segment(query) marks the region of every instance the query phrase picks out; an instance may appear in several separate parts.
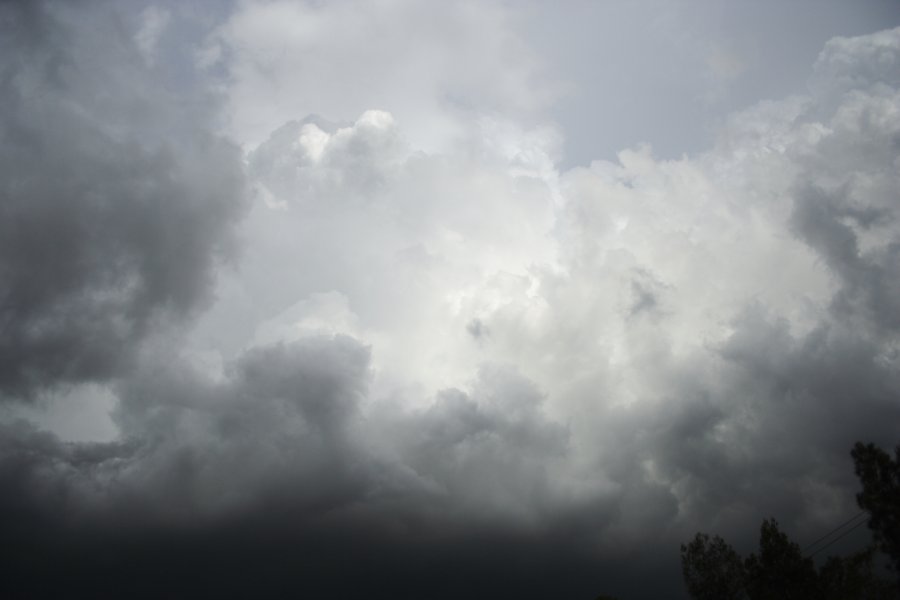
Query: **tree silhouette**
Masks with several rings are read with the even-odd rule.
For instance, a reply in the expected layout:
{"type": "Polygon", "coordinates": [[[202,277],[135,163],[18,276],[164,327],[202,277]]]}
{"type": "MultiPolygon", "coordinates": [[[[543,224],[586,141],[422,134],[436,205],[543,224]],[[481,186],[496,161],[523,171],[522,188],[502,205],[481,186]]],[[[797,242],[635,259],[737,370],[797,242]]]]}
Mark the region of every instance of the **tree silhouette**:
{"type": "Polygon", "coordinates": [[[868,524],[874,535],[876,545],[846,557],[829,557],[818,570],[811,558],[803,555],[801,548],[779,529],[778,523],[773,519],[764,520],[760,529],[759,551],[742,560],[735,550],[720,537],[698,533],[690,543],[681,546],[682,569],[686,586],[691,597],[697,600],[777,600],[795,599],[828,600],[883,600],[900,598],[900,587],[878,577],[875,558],[877,549],[883,551],[892,561],[896,572],[900,576],[900,446],[894,458],[873,444],[856,443],[851,453],[863,490],[857,496],[858,505],[869,514],[868,524]]]}
{"type": "Polygon", "coordinates": [[[812,560],[804,557],[798,544],[794,543],[779,529],[778,523],[773,519],[763,521],[760,530],[759,553],[750,555],[745,562],[745,569],[747,578],[746,586],[750,599],[773,599],[818,598],[818,579],[816,569],[812,560]]]}
{"type": "Polygon", "coordinates": [[[856,497],[860,507],[869,513],[868,527],[872,530],[878,548],[891,558],[896,573],[900,576],[900,446],[895,449],[896,458],[892,459],[888,453],[873,444],[863,444],[858,441],[851,452],[854,462],[856,474],[859,478],[863,489],[856,497]]]}
{"type": "Polygon", "coordinates": [[[830,557],[818,571],[812,560],[803,556],[800,547],[779,529],[777,521],[769,519],[762,522],[760,530],[759,550],[743,560],[721,537],[698,533],[690,543],[681,547],[682,568],[688,593],[696,600],[890,600],[898,597],[895,587],[878,577],[874,564],[874,547],[846,557],[830,557]]]}
{"type": "Polygon", "coordinates": [[[739,598],[746,578],[743,563],[739,555],[719,536],[710,537],[702,533],[697,533],[694,539],[686,545],[681,545],[682,569],[687,588],[692,597],[698,600],[730,600],[739,598]]]}
{"type": "Polygon", "coordinates": [[[898,598],[897,589],[888,581],[881,579],[877,576],[874,562],[875,554],[875,547],[870,547],[863,551],[846,557],[829,557],[819,571],[820,587],[823,593],[822,600],[829,600],[866,599],[870,600],[898,598]]]}

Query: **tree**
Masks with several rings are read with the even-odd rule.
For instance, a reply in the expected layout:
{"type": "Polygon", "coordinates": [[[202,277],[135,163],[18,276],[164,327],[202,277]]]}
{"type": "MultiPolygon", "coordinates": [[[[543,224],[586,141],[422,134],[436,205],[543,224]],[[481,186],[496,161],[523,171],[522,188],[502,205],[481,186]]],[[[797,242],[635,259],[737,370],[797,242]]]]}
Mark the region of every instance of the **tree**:
{"type": "Polygon", "coordinates": [[[760,532],[759,554],[750,554],[744,565],[747,576],[746,586],[749,597],[755,600],[770,599],[819,598],[817,571],[812,560],[804,557],[798,544],[794,543],[779,529],[777,521],[772,519],[763,521],[760,532]]]}
{"type": "Polygon", "coordinates": [[[766,600],[771,599],[862,600],[883,600],[900,597],[900,585],[885,581],[878,576],[875,560],[876,550],[881,550],[890,558],[900,578],[900,446],[895,451],[895,459],[873,444],[856,443],[851,453],[862,488],[857,497],[858,506],[869,514],[868,524],[875,537],[875,546],[846,557],[830,557],[818,570],[810,557],[804,557],[800,547],[781,532],[775,519],[764,520],[761,527],[759,551],[744,560],[721,538],[698,533],[689,544],[681,546],[682,569],[689,595],[697,600],[732,599],[766,600]]]}
{"type": "Polygon", "coordinates": [[[822,600],[843,600],[854,599],[877,600],[887,600],[898,597],[894,587],[889,581],[882,580],[877,576],[874,562],[875,554],[875,547],[870,547],[862,551],[846,557],[829,557],[819,572],[820,586],[823,591],[822,600]]]}
{"type": "Polygon", "coordinates": [[[681,546],[682,569],[689,595],[696,600],[782,600],[791,599],[814,600],[889,600],[898,598],[896,586],[878,577],[874,562],[875,550],[874,546],[847,557],[830,557],[818,571],[812,560],[803,556],[800,547],[779,529],[777,521],[770,519],[763,521],[760,530],[759,551],[743,560],[721,537],[698,533],[689,544],[681,546]]]}
{"type": "Polygon", "coordinates": [[[855,471],[862,485],[862,491],[856,497],[859,507],[869,513],[868,527],[872,530],[878,548],[891,558],[896,573],[900,576],[900,446],[895,449],[896,458],[892,459],[888,453],[873,444],[863,444],[857,441],[851,453],[855,467],[855,471]]]}
{"type": "Polygon", "coordinates": [[[702,533],[697,533],[693,541],[681,547],[682,569],[686,585],[691,596],[698,600],[730,600],[739,598],[744,584],[745,574],[743,563],[738,553],[719,536],[710,537],[702,533]]]}

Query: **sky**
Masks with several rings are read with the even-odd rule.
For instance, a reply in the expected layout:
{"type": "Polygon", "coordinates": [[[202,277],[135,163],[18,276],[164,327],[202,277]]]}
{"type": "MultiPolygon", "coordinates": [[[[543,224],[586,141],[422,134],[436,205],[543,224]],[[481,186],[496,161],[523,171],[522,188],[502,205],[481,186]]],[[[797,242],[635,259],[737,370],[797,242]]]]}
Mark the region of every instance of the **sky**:
{"type": "MultiPolygon", "coordinates": [[[[593,598],[602,593],[625,599],[684,598],[678,548],[700,531],[723,536],[742,553],[754,548],[760,521],[773,516],[802,547],[858,513],[850,448],[858,439],[892,448],[900,439],[900,4],[890,0],[513,2],[384,0],[181,2],[0,2],[0,408],[0,595],[15,597],[160,597],[593,598]]],[[[870,541],[862,528],[831,550],[854,551],[870,541]]]]}

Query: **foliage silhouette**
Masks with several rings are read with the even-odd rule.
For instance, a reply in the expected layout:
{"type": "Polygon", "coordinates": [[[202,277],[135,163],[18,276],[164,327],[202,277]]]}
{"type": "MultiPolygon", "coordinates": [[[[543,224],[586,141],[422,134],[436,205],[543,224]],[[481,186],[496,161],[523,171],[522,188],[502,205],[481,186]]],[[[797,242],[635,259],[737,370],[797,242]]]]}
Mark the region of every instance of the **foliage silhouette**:
{"type": "Polygon", "coordinates": [[[759,550],[743,560],[734,549],[720,537],[698,533],[691,542],[681,547],[682,568],[689,596],[697,600],[886,600],[899,597],[893,586],[877,576],[874,560],[875,550],[870,548],[847,557],[829,557],[819,570],[810,558],[804,557],[799,546],[780,530],[777,521],[770,519],[763,521],[760,530],[759,550]]]}
{"type": "Polygon", "coordinates": [[[859,506],[870,514],[868,524],[873,533],[877,547],[891,558],[897,576],[900,576],[900,446],[895,449],[895,460],[886,452],[873,444],[863,444],[859,441],[851,452],[854,462],[856,474],[859,478],[863,489],[856,497],[859,506]]]}
{"type": "Polygon", "coordinates": [[[883,600],[900,598],[900,586],[879,577],[875,551],[881,550],[891,559],[896,572],[900,575],[900,446],[896,450],[896,459],[873,444],[856,443],[851,453],[863,491],[857,495],[858,506],[869,514],[868,524],[874,535],[875,545],[846,557],[830,556],[819,568],[779,527],[774,519],[763,520],[760,530],[759,551],[744,559],[720,537],[697,533],[692,541],[681,546],[682,572],[689,595],[696,600],[883,600]]]}
{"type": "Polygon", "coordinates": [[[690,543],[681,546],[683,575],[690,595],[698,600],[730,600],[740,598],[746,576],[743,562],[738,554],[719,536],[710,537],[699,532],[690,543]]]}

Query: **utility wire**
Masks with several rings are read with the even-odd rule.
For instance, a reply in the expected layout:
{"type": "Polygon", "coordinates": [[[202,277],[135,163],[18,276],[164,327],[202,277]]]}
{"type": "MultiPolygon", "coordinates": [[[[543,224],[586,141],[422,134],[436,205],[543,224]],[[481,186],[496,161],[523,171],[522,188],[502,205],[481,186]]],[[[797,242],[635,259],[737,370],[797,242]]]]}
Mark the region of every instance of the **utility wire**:
{"type": "Polygon", "coordinates": [[[823,546],[811,554],[806,557],[811,558],[820,552],[848,535],[853,531],[862,525],[866,523],[866,519],[858,523],[845,532],[841,535],[830,542],[824,546],[823,546]]]}
{"type": "MultiPolygon", "coordinates": [[[[820,552],[842,539],[867,522],[867,519],[863,519],[844,532],[839,536],[810,554],[806,554],[809,550],[853,522],[861,516],[869,514],[865,511],[861,511],[849,519],[808,545],[800,552],[804,559],[810,559],[820,552]]],[[[752,584],[765,577],[765,573],[760,573],[756,576],[743,581],[740,587],[737,591],[739,593],[744,592],[739,598],[745,598],[752,584]]]]}
{"type": "MultiPolygon", "coordinates": [[[[860,517],[868,513],[865,511],[861,511],[849,519],[814,541],[805,547],[802,551],[804,555],[822,541],[828,538],[848,525],[860,517]]],[[[860,526],[857,523],[854,528],[860,526]]]]}

